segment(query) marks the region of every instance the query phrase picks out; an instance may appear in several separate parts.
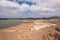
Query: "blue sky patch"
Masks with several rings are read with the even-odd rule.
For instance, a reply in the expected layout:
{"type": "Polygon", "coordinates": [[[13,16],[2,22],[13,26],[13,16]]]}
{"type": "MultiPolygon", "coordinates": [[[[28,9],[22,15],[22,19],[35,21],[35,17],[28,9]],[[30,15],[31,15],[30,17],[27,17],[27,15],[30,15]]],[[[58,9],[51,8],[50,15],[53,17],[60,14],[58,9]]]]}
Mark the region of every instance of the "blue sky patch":
{"type": "MultiPolygon", "coordinates": [[[[25,3],[31,6],[31,5],[35,5],[37,4],[30,1],[19,1],[15,0],[17,3],[21,5],[25,3]]],[[[7,1],[12,1],[13,3],[13,0],[9,0],[7,1]]]]}

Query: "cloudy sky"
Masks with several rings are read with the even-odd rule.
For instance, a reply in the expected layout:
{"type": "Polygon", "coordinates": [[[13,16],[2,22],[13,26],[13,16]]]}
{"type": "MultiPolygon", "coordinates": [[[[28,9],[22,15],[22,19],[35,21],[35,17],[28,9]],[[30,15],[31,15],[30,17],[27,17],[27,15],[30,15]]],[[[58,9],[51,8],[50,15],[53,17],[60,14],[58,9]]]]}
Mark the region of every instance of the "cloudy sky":
{"type": "Polygon", "coordinates": [[[60,16],[60,0],[0,0],[0,18],[27,18],[32,17],[37,18],[46,17],[59,16],[60,16]]]}

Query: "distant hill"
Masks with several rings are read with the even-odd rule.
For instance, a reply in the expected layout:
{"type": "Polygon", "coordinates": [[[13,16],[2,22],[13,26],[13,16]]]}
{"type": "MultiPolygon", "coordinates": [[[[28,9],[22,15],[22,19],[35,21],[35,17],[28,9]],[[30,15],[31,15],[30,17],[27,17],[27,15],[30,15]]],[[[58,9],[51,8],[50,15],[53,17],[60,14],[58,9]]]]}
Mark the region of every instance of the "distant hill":
{"type": "Polygon", "coordinates": [[[45,18],[46,17],[40,18],[31,18],[33,17],[27,18],[0,18],[0,20],[22,20],[31,19],[35,19],[33,20],[38,19],[49,19],[56,18],[60,18],[60,17],[54,16],[53,17],[45,18]]]}

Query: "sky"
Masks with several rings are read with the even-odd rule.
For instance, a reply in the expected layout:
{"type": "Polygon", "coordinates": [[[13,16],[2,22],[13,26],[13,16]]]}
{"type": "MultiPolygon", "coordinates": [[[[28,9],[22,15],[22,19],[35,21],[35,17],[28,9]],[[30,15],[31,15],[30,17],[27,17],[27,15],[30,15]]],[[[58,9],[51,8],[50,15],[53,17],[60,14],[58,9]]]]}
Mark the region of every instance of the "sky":
{"type": "Polygon", "coordinates": [[[60,0],[0,0],[0,18],[31,18],[29,17],[35,18],[39,18],[46,17],[46,18],[54,16],[59,16],[60,18],[60,0]]]}

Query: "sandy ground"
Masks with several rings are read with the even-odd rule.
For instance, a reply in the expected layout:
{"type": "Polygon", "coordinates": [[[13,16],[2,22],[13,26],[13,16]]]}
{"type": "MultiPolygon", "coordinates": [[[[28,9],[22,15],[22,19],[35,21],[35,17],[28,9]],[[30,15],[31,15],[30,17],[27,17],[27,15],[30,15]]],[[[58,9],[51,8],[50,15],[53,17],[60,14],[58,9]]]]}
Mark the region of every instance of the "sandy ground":
{"type": "Polygon", "coordinates": [[[7,28],[3,29],[0,29],[0,40],[60,40],[60,19],[52,19],[48,20],[32,20],[22,21],[24,22],[18,25],[7,28]]]}

